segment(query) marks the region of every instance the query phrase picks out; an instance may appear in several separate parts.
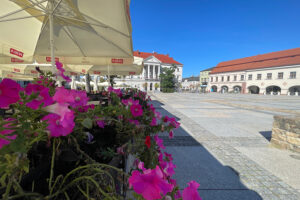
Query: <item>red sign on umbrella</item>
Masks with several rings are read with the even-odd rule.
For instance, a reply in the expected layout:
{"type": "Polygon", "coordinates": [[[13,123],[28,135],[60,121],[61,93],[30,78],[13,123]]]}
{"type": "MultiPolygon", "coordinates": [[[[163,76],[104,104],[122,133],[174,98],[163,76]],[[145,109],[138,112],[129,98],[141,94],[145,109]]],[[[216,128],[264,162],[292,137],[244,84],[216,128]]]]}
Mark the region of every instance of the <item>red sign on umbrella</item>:
{"type": "Polygon", "coordinates": [[[116,59],[115,58],[111,59],[111,62],[114,63],[123,64],[124,60],[122,59],[116,59]]]}
{"type": "MultiPolygon", "coordinates": [[[[51,62],[51,57],[46,57],[46,61],[49,62],[51,62]]],[[[55,57],[55,62],[59,62],[59,58],[55,57]]]]}
{"type": "Polygon", "coordinates": [[[15,58],[11,58],[11,62],[16,63],[21,63],[25,61],[15,58]]]}
{"type": "Polygon", "coordinates": [[[94,74],[100,75],[101,73],[102,72],[96,71],[94,71],[94,74]]]}
{"type": "Polygon", "coordinates": [[[15,55],[19,57],[23,57],[24,53],[15,49],[11,48],[10,49],[10,54],[15,55]]]}
{"type": "Polygon", "coordinates": [[[20,69],[14,68],[13,71],[16,72],[20,72],[20,69]]]}

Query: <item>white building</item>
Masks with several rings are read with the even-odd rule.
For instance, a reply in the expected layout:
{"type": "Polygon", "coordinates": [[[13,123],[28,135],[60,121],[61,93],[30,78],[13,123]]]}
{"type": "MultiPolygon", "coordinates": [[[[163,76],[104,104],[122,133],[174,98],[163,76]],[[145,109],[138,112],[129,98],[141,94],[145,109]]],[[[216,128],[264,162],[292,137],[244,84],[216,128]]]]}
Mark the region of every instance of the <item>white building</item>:
{"type": "Polygon", "coordinates": [[[199,77],[197,77],[191,76],[193,77],[184,78],[182,79],[181,86],[183,90],[194,90],[198,89],[199,85],[200,87],[199,80],[200,80],[199,77]]]}
{"type": "Polygon", "coordinates": [[[228,92],[260,94],[283,95],[300,95],[300,48],[296,48],[288,50],[275,52],[229,61],[219,63],[210,73],[209,78],[208,90],[212,92],[220,92],[224,93],[228,92]]]}
{"type": "Polygon", "coordinates": [[[144,59],[143,64],[144,62],[144,69],[141,75],[135,75],[127,76],[121,79],[115,79],[115,81],[117,85],[121,85],[123,83],[131,87],[141,89],[139,90],[148,91],[155,91],[155,90],[159,91],[160,89],[160,76],[162,68],[169,68],[173,66],[174,65],[177,67],[175,71],[175,76],[178,82],[182,82],[182,72],[183,64],[182,64],[175,60],[167,54],[168,55],[161,54],[155,53],[157,52],[149,53],[145,52],[135,51],[134,56],[143,58],[144,59]]]}

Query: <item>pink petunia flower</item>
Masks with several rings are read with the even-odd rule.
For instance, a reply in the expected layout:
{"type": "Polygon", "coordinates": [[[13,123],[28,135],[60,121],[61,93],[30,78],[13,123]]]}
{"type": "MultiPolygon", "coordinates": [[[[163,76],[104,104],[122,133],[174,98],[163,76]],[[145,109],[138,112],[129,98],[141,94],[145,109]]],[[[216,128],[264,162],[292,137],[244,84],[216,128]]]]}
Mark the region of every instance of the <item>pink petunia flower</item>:
{"type": "Polygon", "coordinates": [[[82,106],[86,106],[88,102],[89,98],[87,96],[86,91],[83,91],[71,90],[70,93],[73,97],[74,101],[70,103],[70,104],[72,108],[76,108],[82,106]]]}
{"type": "Polygon", "coordinates": [[[143,171],[147,170],[146,169],[144,166],[144,162],[139,162],[138,165],[138,169],[142,170],[143,171]]]}
{"type": "Polygon", "coordinates": [[[69,77],[65,75],[64,76],[65,69],[63,68],[63,64],[59,62],[56,62],[56,66],[58,70],[58,75],[60,76],[65,80],[67,81],[65,82],[71,82],[71,81],[70,77],[69,77]]]}
{"type": "Polygon", "coordinates": [[[71,90],[68,90],[63,87],[58,87],[56,90],[54,97],[53,95],[53,100],[59,103],[68,103],[70,104],[75,102],[75,98],[74,97],[71,93],[71,90]]]}
{"type": "Polygon", "coordinates": [[[105,123],[103,120],[98,120],[96,121],[97,125],[101,128],[104,128],[106,124],[105,123]]]}
{"type": "Polygon", "coordinates": [[[1,83],[0,84],[0,108],[6,108],[11,104],[15,103],[20,100],[20,96],[19,93],[21,90],[21,86],[16,82],[10,79],[3,79],[1,83]]]}
{"type": "Polygon", "coordinates": [[[138,117],[143,115],[143,110],[141,105],[131,105],[130,108],[131,114],[132,112],[133,117],[138,117]]]}
{"type": "Polygon", "coordinates": [[[128,103],[130,106],[133,105],[139,105],[139,100],[134,100],[130,98],[128,101],[128,103]]]}
{"type": "Polygon", "coordinates": [[[155,134],[154,139],[157,145],[160,149],[165,149],[165,146],[163,144],[163,140],[158,137],[158,135],[156,135],[155,134]]]}
{"type": "Polygon", "coordinates": [[[128,106],[128,99],[122,99],[121,102],[126,106],[128,106]]]}
{"type": "Polygon", "coordinates": [[[122,91],[119,89],[113,89],[110,85],[108,88],[108,92],[115,93],[118,97],[122,97],[122,91]]]}
{"type": "Polygon", "coordinates": [[[156,117],[153,117],[151,122],[150,125],[150,126],[154,127],[152,126],[157,126],[157,121],[156,117]]]}
{"type": "Polygon", "coordinates": [[[190,181],[188,184],[188,187],[187,187],[183,190],[182,195],[183,200],[201,200],[201,198],[197,190],[200,185],[200,184],[194,181],[190,181]]]}
{"type": "Polygon", "coordinates": [[[25,89],[25,94],[30,95],[33,93],[37,93],[39,94],[38,97],[30,102],[29,102],[25,105],[29,107],[32,109],[38,109],[41,104],[43,103],[43,107],[50,105],[53,103],[52,97],[49,94],[49,88],[42,86],[44,85],[32,84],[28,84],[26,88],[25,89]]]}
{"type": "Polygon", "coordinates": [[[162,172],[158,165],[155,169],[148,169],[144,171],[142,173],[136,170],[134,171],[129,179],[130,188],[131,187],[133,187],[133,189],[136,193],[141,195],[147,200],[161,199],[162,197],[161,195],[165,196],[167,193],[172,191],[174,187],[171,183],[170,185],[167,180],[165,180],[162,172]]]}
{"type": "Polygon", "coordinates": [[[175,170],[174,170],[176,167],[175,163],[174,165],[172,161],[160,161],[159,164],[161,168],[162,169],[165,176],[167,177],[171,177],[175,174],[175,170]]]}
{"type": "Polygon", "coordinates": [[[62,118],[60,115],[54,114],[49,114],[42,118],[43,121],[47,121],[48,123],[47,129],[50,131],[50,136],[53,137],[67,136],[68,135],[72,132],[75,125],[74,120],[74,113],[75,112],[71,111],[66,113],[65,114],[62,118]]]}

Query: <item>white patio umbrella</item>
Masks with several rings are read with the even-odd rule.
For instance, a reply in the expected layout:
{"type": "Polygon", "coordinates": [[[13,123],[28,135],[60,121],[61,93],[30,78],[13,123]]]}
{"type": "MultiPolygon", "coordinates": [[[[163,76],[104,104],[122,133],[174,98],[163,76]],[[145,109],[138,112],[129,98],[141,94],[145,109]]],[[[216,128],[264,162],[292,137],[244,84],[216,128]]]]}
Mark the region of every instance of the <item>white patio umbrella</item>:
{"type": "Polygon", "coordinates": [[[142,73],[143,67],[143,58],[135,57],[134,56],[134,61],[132,64],[126,65],[112,65],[114,66],[106,65],[68,65],[66,66],[66,70],[71,70],[72,72],[84,74],[97,75],[109,75],[107,76],[114,75],[137,75],[142,73]]]}
{"type": "Polygon", "coordinates": [[[105,65],[130,65],[133,61],[131,26],[129,11],[130,0],[44,0],[1,0],[0,13],[0,63],[4,64],[21,63],[31,63],[35,60],[40,63],[51,63],[53,67],[56,60],[66,64],[105,65]]]}

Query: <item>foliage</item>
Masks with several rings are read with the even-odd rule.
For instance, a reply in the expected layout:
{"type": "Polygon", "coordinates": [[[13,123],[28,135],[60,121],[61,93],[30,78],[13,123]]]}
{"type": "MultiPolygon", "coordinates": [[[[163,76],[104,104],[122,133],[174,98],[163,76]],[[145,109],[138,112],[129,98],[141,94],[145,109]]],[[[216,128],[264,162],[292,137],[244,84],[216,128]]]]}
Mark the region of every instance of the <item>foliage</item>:
{"type": "Polygon", "coordinates": [[[173,66],[169,68],[162,68],[161,75],[160,73],[161,84],[160,82],[161,87],[161,91],[165,93],[171,93],[175,91],[175,86],[176,82],[175,81],[175,77],[174,73],[176,68],[177,67],[173,66]]]}

